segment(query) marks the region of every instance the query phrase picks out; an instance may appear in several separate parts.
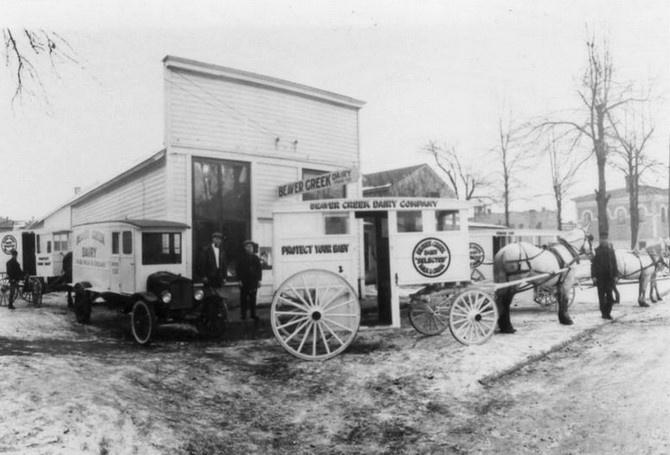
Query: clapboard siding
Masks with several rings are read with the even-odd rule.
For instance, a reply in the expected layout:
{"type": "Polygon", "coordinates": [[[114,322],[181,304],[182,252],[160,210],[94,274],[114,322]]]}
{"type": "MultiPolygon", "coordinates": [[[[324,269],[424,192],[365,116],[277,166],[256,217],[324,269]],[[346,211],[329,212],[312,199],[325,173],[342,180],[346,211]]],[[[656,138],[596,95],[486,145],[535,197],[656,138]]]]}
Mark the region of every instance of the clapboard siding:
{"type": "Polygon", "coordinates": [[[170,220],[180,221],[190,225],[191,223],[188,212],[191,191],[190,186],[190,161],[185,153],[171,153],[168,157],[168,212],[170,220]]]}
{"type": "Polygon", "coordinates": [[[128,218],[155,219],[165,219],[167,215],[166,184],[165,166],[164,162],[130,179],[118,183],[103,193],[74,205],[72,211],[73,225],[76,225],[89,222],[128,218]]]}
{"type": "Polygon", "coordinates": [[[207,75],[202,75],[171,68],[166,71],[167,85],[167,141],[169,145],[207,149],[241,151],[248,154],[270,155],[288,159],[307,160],[324,163],[358,163],[358,109],[268,87],[247,84],[207,75]]]}
{"type": "Polygon", "coordinates": [[[252,185],[254,186],[255,208],[257,218],[268,218],[272,216],[272,206],[277,200],[277,189],[280,185],[295,181],[300,179],[300,170],[298,165],[281,165],[274,163],[258,162],[254,165],[252,185]]]}

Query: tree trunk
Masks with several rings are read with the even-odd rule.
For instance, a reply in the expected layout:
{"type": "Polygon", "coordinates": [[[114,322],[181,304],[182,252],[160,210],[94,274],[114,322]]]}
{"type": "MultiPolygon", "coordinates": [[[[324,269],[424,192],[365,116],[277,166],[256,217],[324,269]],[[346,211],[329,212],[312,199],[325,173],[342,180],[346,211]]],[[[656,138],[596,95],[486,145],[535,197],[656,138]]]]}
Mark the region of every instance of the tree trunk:
{"type": "Polygon", "coordinates": [[[607,209],[607,205],[609,198],[606,192],[605,167],[606,161],[606,154],[597,154],[598,181],[599,185],[596,194],[596,201],[597,203],[599,238],[609,238],[609,227],[607,209]]]}
{"type": "Polygon", "coordinates": [[[640,222],[639,213],[638,184],[632,175],[630,179],[629,202],[630,217],[631,239],[631,249],[635,249],[638,242],[639,228],[640,222]]]}

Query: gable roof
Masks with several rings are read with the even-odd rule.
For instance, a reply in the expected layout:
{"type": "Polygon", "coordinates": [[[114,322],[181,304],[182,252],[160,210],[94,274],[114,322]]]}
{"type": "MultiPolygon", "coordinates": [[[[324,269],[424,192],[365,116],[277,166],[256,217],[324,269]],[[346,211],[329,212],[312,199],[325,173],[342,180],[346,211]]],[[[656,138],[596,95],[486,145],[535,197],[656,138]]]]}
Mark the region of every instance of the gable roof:
{"type": "Polygon", "coordinates": [[[400,168],[363,175],[363,187],[376,187],[389,186],[402,180],[424,166],[429,166],[426,164],[417,165],[403,168],[400,168]]]}

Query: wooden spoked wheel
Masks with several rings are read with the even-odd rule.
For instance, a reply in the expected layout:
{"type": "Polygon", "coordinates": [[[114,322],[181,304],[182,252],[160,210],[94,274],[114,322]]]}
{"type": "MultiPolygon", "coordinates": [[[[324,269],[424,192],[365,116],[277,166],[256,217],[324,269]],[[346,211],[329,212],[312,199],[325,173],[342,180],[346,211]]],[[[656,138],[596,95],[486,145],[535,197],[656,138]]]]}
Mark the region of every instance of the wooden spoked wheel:
{"type": "Polygon", "coordinates": [[[424,335],[433,336],[441,333],[449,326],[449,310],[454,297],[453,293],[451,294],[442,294],[438,296],[422,298],[412,302],[409,308],[409,320],[412,326],[419,332],[424,335]]]}
{"type": "Polygon", "coordinates": [[[340,275],[325,270],[315,269],[298,272],[283,282],[275,293],[271,306],[271,324],[273,333],[284,349],[298,358],[306,360],[325,360],[336,356],[345,350],[355,338],[360,324],[360,307],[357,295],[352,286],[340,275]]]}
{"type": "Polygon", "coordinates": [[[457,294],[451,306],[449,314],[449,327],[452,334],[457,341],[463,344],[468,345],[481,344],[487,341],[494,333],[498,318],[498,311],[494,298],[486,292],[476,289],[470,289],[457,294]]]}

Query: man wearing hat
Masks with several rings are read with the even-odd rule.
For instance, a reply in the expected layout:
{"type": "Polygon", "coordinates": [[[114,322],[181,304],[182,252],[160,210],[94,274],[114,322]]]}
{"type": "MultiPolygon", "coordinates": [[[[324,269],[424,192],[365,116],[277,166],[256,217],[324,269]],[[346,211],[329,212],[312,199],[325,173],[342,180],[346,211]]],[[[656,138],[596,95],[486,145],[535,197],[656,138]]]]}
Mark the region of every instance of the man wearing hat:
{"type": "Polygon", "coordinates": [[[10,289],[8,309],[14,310],[13,302],[16,296],[18,288],[18,282],[23,276],[23,272],[19,263],[17,259],[18,253],[15,249],[10,250],[11,259],[7,261],[6,266],[6,270],[10,285],[10,289]]]}
{"type": "Polygon", "coordinates": [[[607,237],[601,234],[599,246],[595,250],[595,255],[591,264],[591,275],[598,292],[599,306],[601,313],[603,319],[612,319],[611,314],[612,306],[614,301],[613,296],[617,274],[617,266],[615,252],[612,244],[608,241],[607,237]]]}
{"type": "Polygon", "coordinates": [[[243,243],[244,253],[238,262],[236,268],[236,274],[240,284],[240,302],[241,318],[246,320],[247,314],[249,310],[251,318],[255,321],[259,319],[256,314],[256,294],[262,278],[262,266],[259,258],[255,253],[255,242],[248,240],[243,243]]]}
{"type": "Polygon", "coordinates": [[[220,297],[224,297],[222,287],[225,282],[227,274],[227,266],[225,253],[222,246],[223,236],[219,231],[212,234],[212,243],[204,248],[199,257],[197,270],[199,275],[202,279],[204,284],[216,290],[220,297]]]}

